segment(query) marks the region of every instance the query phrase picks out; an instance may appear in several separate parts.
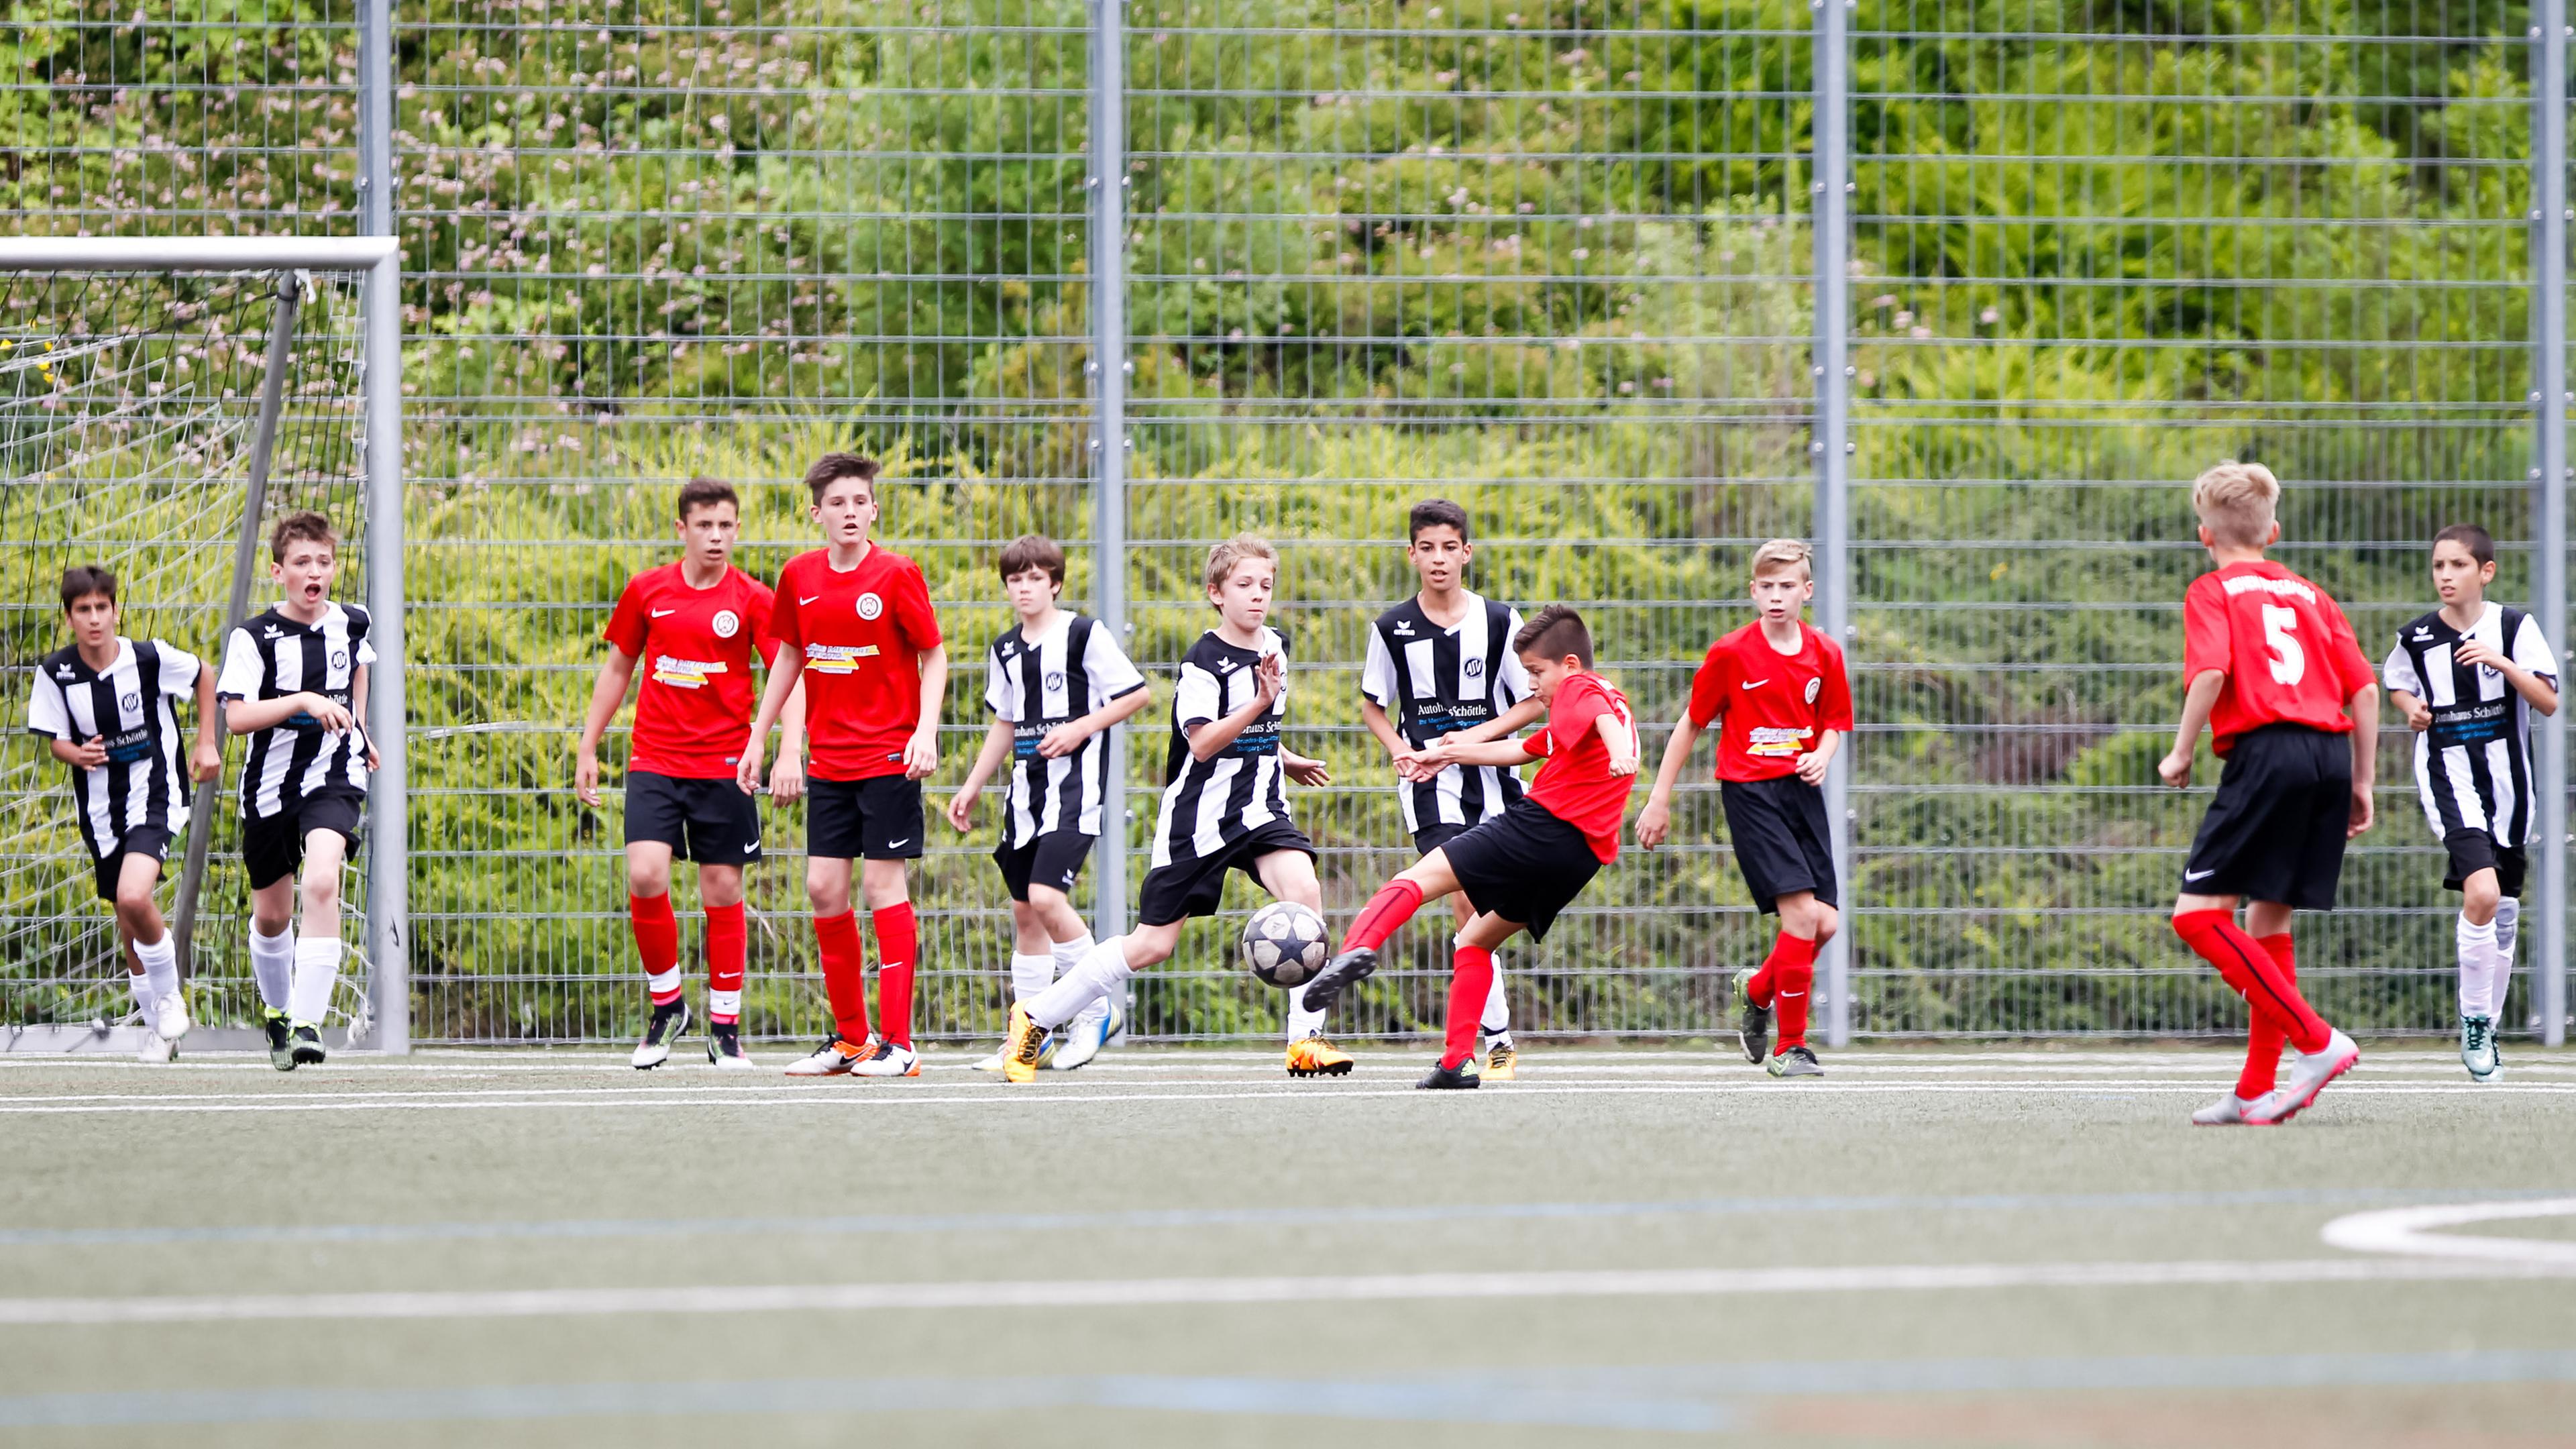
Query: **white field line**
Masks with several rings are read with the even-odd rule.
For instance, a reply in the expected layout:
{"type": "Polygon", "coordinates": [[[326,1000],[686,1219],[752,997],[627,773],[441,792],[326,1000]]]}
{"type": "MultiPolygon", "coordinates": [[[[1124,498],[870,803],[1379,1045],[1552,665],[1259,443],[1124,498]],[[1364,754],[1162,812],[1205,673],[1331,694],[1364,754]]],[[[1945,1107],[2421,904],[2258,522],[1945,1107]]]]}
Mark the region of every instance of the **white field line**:
{"type": "MultiPolygon", "coordinates": [[[[1008,1106],[1276,1100],[1316,1104],[1376,1097],[1455,1102],[1453,1096],[1426,1097],[1410,1087],[1367,1088],[1210,1083],[1219,1090],[1068,1090],[1051,1086],[1011,1088],[998,1084],[967,1093],[924,1088],[777,1087],[500,1088],[455,1090],[173,1095],[116,1094],[0,1099],[0,1115],[301,1113],[349,1111],[602,1110],[745,1107],[819,1107],[863,1110],[907,1106],[1008,1106]]],[[[1981,1082],[1939,1081],[1809,1082],[1786,1086],[1765,1080],[1681,1083],[1518,1083],[1494,1089],[1494,1098],[1591,1095],[1774,1096],[1780,1101],[1815,1095],[1958,1096],[2031,1093],[2032,1084],[2017,1079],[1981,1082]]],[[[2348,1079],[2334,1087],[2333,1098],[2461,1095],[2576,1096],[2576,1083],[2533,1083],[2481,1086],[2467,1082],[2353,1082],[2348,1079]]],[[[2060,1096],[2203,1095],[2216,1089],[2211,1083],[2144,1079],[2089,1082],[2057,1088],[2060,1096]]]]}
{"type": "Polygon", "coordinates": [[[2265,1287],[2295,1284],[2572,1278],[2576,1265],[2384,1258],[2256,1261],[2066,1262],[1255,1277],[612,1288],[0,1299],[0,1327],[212,1322],[470,1319],[680,1313],[684,1314],[1152,1307],[1467,1300],[2172,1287],[2265,1287]]]}
{"type": "Polygon", "coordinates": [[[2431,1205],[2363,1212],[2334,1219],[2321,1230],[2324,1243],[2351,1251],[2431,1257],[2502,1264],[2545,1264],[2557,1270],[2576,1272],[2576,1241],[2459,1235],[2431,1230],[2490,1222],[2576,1216],[2576,1197],[2551,1199],[2431,1205]]]}

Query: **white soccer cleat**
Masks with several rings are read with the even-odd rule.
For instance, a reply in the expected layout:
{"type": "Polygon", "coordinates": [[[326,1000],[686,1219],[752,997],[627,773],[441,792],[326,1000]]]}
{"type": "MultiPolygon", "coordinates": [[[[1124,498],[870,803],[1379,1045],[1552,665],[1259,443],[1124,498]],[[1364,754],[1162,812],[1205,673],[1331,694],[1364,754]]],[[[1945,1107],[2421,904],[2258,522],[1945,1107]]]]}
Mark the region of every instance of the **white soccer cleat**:
{"type": "Polygon", "coordinates": [[[177,1057],[177,1044],[175,1040],[163,1037],[155,1033],[146,1033],[143,1043],[137,1052],[137,1061],[146,1064],[167,1064],[177,1057]]]}
{"type": "Polygon", "coordinates": [[[860,1054],[859,1049],[849,1047],[835,1034],[826,1038],[822,1045],[811,1054],[788,1065],[783,1071],[790,1077],[817,1077],[850,1074],[860,1054]]]}
{"type": "Polygon", "coordinates": [[[1005,1071],[1006,1064],[1004,1051],[998,1048],[993,1053],[970,1064],[969,1069],[976,1072],[1001,1073],[1005,1071]]]}
{"type": "Polygon", "coordinates": [[[153,1031],[162,1042],[175,1042],[187,1035],[193,1026],[183,994],[176,990],[161,996],[153,1005],[153,1031]]]}
{"type": "Polygon", "coordinates": [[[1040,1062],[1043,1068],[1064,1071],[1075,1070],[1093,1060],[1123,1025],[1123,1011],[1114,1000],[1105,998],[1068,1025],[1051,1055],[1040,1062]]]}
{"type": "Polygon", "coordinates": [[[881,1038],[872,1037],[850,1069],[853,1075],[873,1078],[916,1077],[921,1074],[917,1054],[910,1048],[893,1044],[881,1038]]]}
{"type": "Polygon", "coordinates": [[[2329,1041],[2317,1052],[2295,1054],[2287,1071],[2287,1080],[2258,1103],[2247,1109],[2244,1120],[2248,1125],[2274,1125],[2286,1122],[2311,1105],[2323,1088],[2357,1064],[2361,1053],[2350,1037],[2339,1030],[2330,1030],[2329,1041]]]}
{"type": "Polygon", "coordinates": [[[2191,1117],[2192,1124],[2206,1126],[2229,1125],[2255,1125],[2246,1114],[2261,1104],[2263,1098],[2245,1099],[2230,1093],[2195,1111],[2191,1117]]]}
{"type": "Polygon", "coordinates": [[[2471,1079],[2481,1084],[2488,1084],[2502,1080],[2503,1067],[2492,1018],[2462,1016],[2460,1057],[2471,1079]]]}

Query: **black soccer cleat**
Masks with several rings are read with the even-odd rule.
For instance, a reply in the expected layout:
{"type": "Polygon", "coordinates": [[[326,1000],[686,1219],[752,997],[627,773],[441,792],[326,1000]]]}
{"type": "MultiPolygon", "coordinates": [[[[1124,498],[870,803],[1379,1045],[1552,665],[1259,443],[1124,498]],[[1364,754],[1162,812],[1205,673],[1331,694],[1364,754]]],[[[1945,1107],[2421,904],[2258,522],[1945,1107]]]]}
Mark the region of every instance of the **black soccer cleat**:
{"type": "Polygon", "coordinates": [[[1417,1089],[1438,1090],[1474,1090],[1481,1086],[1481,1076],[1475,1069],[1475,1063],[1472,1057],[1466,1062],[1457,1067],[1435,1064],[1434,1069],[1416,1083],[1417,1089]]]}
{"type": "Polygon", "coordinates": [[[290,1020],[284,1013],[273,1010],[263,1010],[263,1024],[272,1066],[279,1071],[292,1071],[297,1064],[290,1020]]]}
{"type": "Polygon", "coordinates": [[[1763,1066],[1768,1056],[1774,1013],[1772,1008],[1754,1005],[1749,994],[1750,983],[1755,973],[1749,969],[1738,972],[1734,979],[1734,993],[1737,1012],[1739,1045],[1748,1063],[1763,1066]]]}
{"type": "Polygon", "coordinates": [[[293,1026],[291,1054],[294,1066],[323,1064],[327,1056],[318,1028],[310,1023],[298,1023],[293,1026]]]}
{"type": "Polygon", "coordinates": [[[1299,1002],[1303,1009],[1312,1012],[1328,1010],[1343,992],[1374,973],[1379,963],[1378,952],[1369,948],[1360,948],[1332,957],[1304,988],[1299,1002]]]}
{"type": "Polygon", "coordinates": [[[644,1038],[631,1054],[630,1065],[639,1070],[648,1070],[660,1065],[669,1058],[673,1045],[691,1024],[691,1014],[684,998],[674,997],[671,1001],[654,1005],[644,1038]]]}

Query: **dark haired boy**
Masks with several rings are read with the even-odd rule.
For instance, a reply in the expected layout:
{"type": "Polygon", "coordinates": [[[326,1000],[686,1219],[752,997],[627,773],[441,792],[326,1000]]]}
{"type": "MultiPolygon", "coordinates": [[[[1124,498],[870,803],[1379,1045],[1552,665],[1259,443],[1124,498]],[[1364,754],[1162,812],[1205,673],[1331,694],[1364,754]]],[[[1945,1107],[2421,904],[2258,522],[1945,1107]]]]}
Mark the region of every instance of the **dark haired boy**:
{"type": "Polygon", "coordinates": [[[757,789],[768,728],[780,718],[800,678],[807,681],[811,783],[784,752],[769,786],[781,801],[809,794],[807,883],[819,955],[836,1029],[815,1052],[786,1069],[790,1075],[918,1076],[918,1058],[912,1043],[912,1000],[919,936],[908,892],[907,862],[924,854],[921,781],[937,767],[937,731],[948,668],[944,643],[920,567],[871,540],[880,512],[876,461],[846,452],[818,458],[804,478],[826,546],[788,561],[777,587],[771,632],[781,646],[736,770],[737,786],[747,795],[757,789]],[[871,1031],[858,926],[850,903],[854,863],[878,944],[879,1031],[871,1031]]]}
{"type": "MultiPolygon", "coordinates": [[[[1421,857],[1479,824],[1499,818],[1523,792],[1518,771],[1499,765],[1450,763],[1433,769],[1420,752],[1445,737],[1470,743],[1501,738],[1537,718],[1542,709],[1511,642],[1523,622],[1515,609],[1466,589],[1463,576],[1474,555],[1466,512],[1452,500],[1430,498],[1412,505],[1405,556],[1421,582],[1416,596],[1382,613],[1371,628],[1361,679],[1361,718],[1395,765],[1403,819],[1421,857]]],[[[1516,1056],[1501,973],[1497,969],[1480,1017],[1485,1077],[1505,1081],[1516,1077],[1516,1056]]],[[[1465,896],[1452,899],[1457,926],[1464,931],[1474,913],[1465,896]]]]}
{"type": "Polygon", "coordinates": [[[1637,774],[1639,745],[1626,696],[1593,670],[1594,646],[1578,612],[1558,603],[1541,609],[1517,631],[1512,643],[1548,716],[1546,729],[1524,740],[1468,741],[1451,735],[1419,753],[1427,765],[1486,764],[1508,767],[1546,761],[1527,792],[1495,817],[1438,847],[1382,887],[1358,913],[1337,954],[1300,993],[1308,1012],[1326,1011],[1341,993],[1376,970],[1379,948],[1425,901],[1462,893],[1477,913],[1457,933],[1443,1052],[1435,1068],[1416,1085],[1428,1089],[1471,1089],[1480,1086],[1475,1050],[1480,1013],[1492,987],[1492,951],[1523,930],[1537,941],[1600,868],[1616,858],[1623,814],[1637,774]]]}
{"type": "Polygon", "coordinates": [[[78,565],[64,571],[59,595],[74,642],[38,663],[28,711],[28,729],[46,740],[54,758],[69,766],[75,822],[93,858],[95,892],[113,907],[132,994],[146,1030],[140,1060],[166,1063],[191,1027],[175,948],[154,898],[172,838],[189,828],[191,781],[212,781],[220,770],[213,672],[194,655],[156,638],[141,643],[120,635],[116,577],[104,567],[78,565]],[[188,696],[196,702],[196,732],[188,772],[179,765],[179,733],[172,701],[188,696]]]}
{"type": "MultiPolygon", "coordinates": [[[[780,647],[769,636],[772,590],[730,564],[739,529],[739,498],[728,482],[700,476],[682,486],[675,511],[681,558],[635,575],[622,590],[602,637],[609,646],[594,686],[577,750],[576,794],[593,809],[601,804],[598,746],[643,661],[651,662],[638,696],[625,777],[624,847],[631,932],[646,978],[651,1016],[629,1063],[640,1071],[662,1065],[691,1020],[680,983],[678,923],[669,894],[674,860],[695,862],[705,926],[707,1057],[718,1069],[751,1069],[738,1032],[747,950],[743,873],[762,857],[758,802],[735,786],[737,752],[757,699],[750,672],[780,647]]],[[[785,708],[783,762],[801,758],[804,696],[798,691],[785,708]]]]}
{"type": "Polygon", "coordinates": [[[326,1060],[318,1028],[328,1013],[344,950],[340,933],[340,873],[358,837],[370,775],[378,760],[365,726],[372,647],[369,615],[329,598],[337,572],[337,537],[327,517],[298,511],[281,519],[272,534],[272,577],[282,590],[281,602],[229,632],[217,689],[228,731],[251,740],[242,775],[243,856],[252,894],[250,954],[273,1066],[282,1071],[326,1060]]]}
{"type": "Polygon", "coordinates": [[[2429,564],[2440,607],[2403,625],[2381,671],[2391,701],[2415,730],[2414,771],[2425,816],[2449,854],[2444,887],[2462,893],[2456,929],[2460,1054],[2471,1079],[2484,1084],[2502,1079],[2495,1019],[2510,978],[2535,800],[2530,738],[2532,713],[2555,714],[2559,668],[2555,653],[2530,615],[2485,598],[2496,572],[2494,542],[2483,527],[2458,523],[2436,533],[2429,564]]]}
{"type": "MultiPolygon", "coordinates": [[[[1002,795],[1002,832],[993,857],[1013,901],[1015,944],[1010,966],[1013,1003],[1026,1003],[1080,961],[1096,943],[1068,895],[1102,827],[1111,797],[1104,733],[1144,709],[1151,696],[1145,680],[1107,627],[1094,618],[1057,607],[1065,580],[1065,555],[1053,539],[1029,534],[1013,541],[997,557],[997,571],[1017,622],[997,636],[987,653],[985,702],[993,717],[983,746],[946,810],[947,821],[961,833],[971,828],[974,805],[986,783],[1010,760],[1002,795]]],[[[1118,1027],[1116,997],[1103,996],[1068,1025],[1045,1065],[1070,1071],[1091,1061],[1118,1027]]],[[[1005,1055],[997,1050],[975,1069],[1003,1072],[1005,1055]]]]}
{"type": "Polygon", "coordinates": [[[1639,844],[1652,850],[1668,837],[1671,793],[1700,733],[1722,720],[1714,754],[1731,846],[1758,913],[1779,915],[1780,930],[1762,967],[1738,972],[1733,984],[1740,1046],[1747,1060],[1784,1079],[1823,1074],[1807,1040],[1815,959],[1838,928],[1838,886],[1822,783],[1853,722],[1843,650],[1800,617],[1813,592],[1811,549],[1800,540],[1775,539],[1756,549],[1748,587],[1758,618],[1715,641],[1695,675],[1684,718],[1676,722],[1636,829],[1639,844]]]}

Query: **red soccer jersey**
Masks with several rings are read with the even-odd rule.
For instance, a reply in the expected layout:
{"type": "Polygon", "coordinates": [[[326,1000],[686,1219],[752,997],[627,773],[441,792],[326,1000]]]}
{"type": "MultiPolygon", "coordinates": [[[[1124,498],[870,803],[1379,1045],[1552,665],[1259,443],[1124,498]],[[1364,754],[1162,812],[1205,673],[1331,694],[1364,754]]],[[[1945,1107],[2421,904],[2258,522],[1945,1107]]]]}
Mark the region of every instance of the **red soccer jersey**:
{"type": "Polygon", "coordinates": [[[2185,683],[2213,669],[2227,676],[2211,717],[2215,752],[2226,756],[2238,736],[2271,724],[2289,723],[2338,734],[2352,728],[2343,711],[2346,699],[2376,679],[2345,615],[2326,592],[2276,562],[2265,560],[2231,565],[2193,580],[2185,597],[2185,683]]]}
{"type": "Polygon", "coordinates": [[[814,775],[843,782],[903,773],[903,749],[920,722],[919,654],[943,643],[922,573],[912,559],[873,546],[857,567],[845,573],[832,570],[827,551],[819,550],[792,558],[781,572],[771,630],[781,644],[799,650],[804,662],[809,750],[814,775]]]}
{"type": "Polygon", "coordinates": [[[1793,775],[1797,756],[1817,749],[1824,731],[1850,732],[1854,721],[1842,649],[1822,633],[1802,623],[1799,651],[1782,655],[1769,644],[1758,620],[1726,635],[1712,645],[1693,680],[1687,715],[1702,730],[1722,715],[1724,721],[1716,748],[1716,778],[1744,783],[1793,775]]]}
{"type": "Polygon", "coordinates": [[[729,568],[712,588],[691,588],[678,562],[635,575],[621,594],[602,638],[644,666],[627,768],[682,779],[731,779],[757,704],[751,669],[770,645],[771,590],[740,570],[729,568]]]}
{"type": "Polygon", "coordinates": [[[1551,702],[1545,729],[1520,741],[1524,748],[1545,760],[1525,798],[1584,833],[1598,860],[1606,864],[1616,857],[1627,801],[1636,781],[1636,775],[1614,776],[1608,770],[1609,748],[1594,726],[1601,714],[1613,714],[1634,733],[1633,715],[1625,695],[1598,674],[1583,671],[1568,677],[1551,702]]]}

